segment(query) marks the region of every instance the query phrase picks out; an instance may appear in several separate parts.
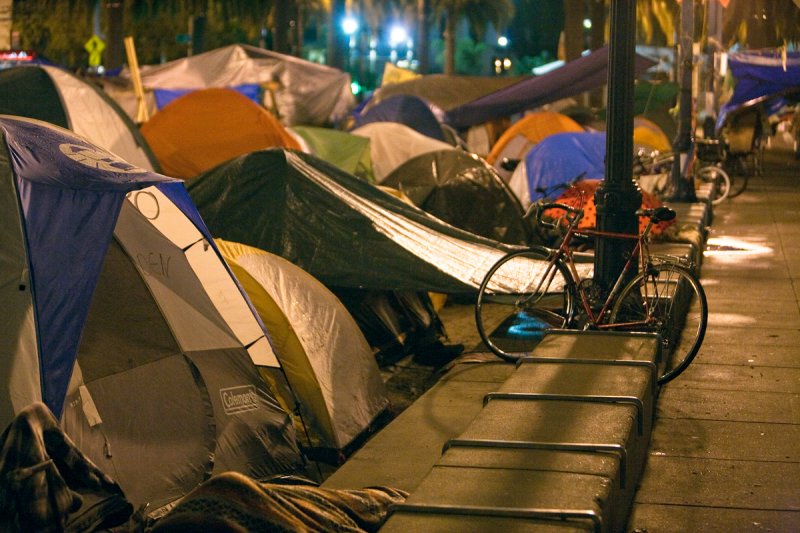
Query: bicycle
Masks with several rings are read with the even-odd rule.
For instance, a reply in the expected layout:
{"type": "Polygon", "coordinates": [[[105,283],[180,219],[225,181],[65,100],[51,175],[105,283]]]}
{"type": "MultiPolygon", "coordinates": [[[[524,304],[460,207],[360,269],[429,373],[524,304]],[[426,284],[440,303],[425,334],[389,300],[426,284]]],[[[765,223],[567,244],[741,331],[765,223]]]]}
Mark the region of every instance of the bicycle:
{"type": "MultiPolygon", "coordinates": [[[[729,173],[723,168],[724,158],[720,150],[719,141],[708,139],[698,139],[693,142],[692,147],[688,152],[681,171],[682,176],[692,176],[697,191],[704,185],[711,185],[711,205],[718,205],[731,196],[732,181],[729,173]]],[[[663,175],[663,179],[654,183],[652,192],[661,198],[668,197],[670,190],[670,177],[675,156],[675,152],[654,152],[648,153],[641,151],[635,156],[634,165],[634,172],[641,179],[642,174],[657,175],[663,175]]]]}
{"type": "Polygon", "coordinates": [[[673,219],[676,213],[667,207],[639,210],[636,214],[650,219],[640,234],[628,234],[576,228],[583,215],[583,209],[560,203],[533,204],[526,215],[536,212],[537,223],[554,227],[566,225],[564,236],[557,249],[535,246],[507,254],[489,269],[480,286],[475,307],[475,317],[479,335],[487,347],[502,359],[513,362],[525,358],[549,329],[584,329],[653,332],[660,335],[665,360],[659,368],[658,384],[665,384],[680,375],[694,359],[703,341],[707,322],[707,300],[701,284],[692,272],[676,258],[650,255],[648,236],[654,224],[673,219]],[[613,287],[604,295],[591,278],[579,273],[571,246],[576,237],[629,239],[637,241],[613,287]],[[565,213],[555,222],[543,221],[543,214],[559,208],[565,213]]]}

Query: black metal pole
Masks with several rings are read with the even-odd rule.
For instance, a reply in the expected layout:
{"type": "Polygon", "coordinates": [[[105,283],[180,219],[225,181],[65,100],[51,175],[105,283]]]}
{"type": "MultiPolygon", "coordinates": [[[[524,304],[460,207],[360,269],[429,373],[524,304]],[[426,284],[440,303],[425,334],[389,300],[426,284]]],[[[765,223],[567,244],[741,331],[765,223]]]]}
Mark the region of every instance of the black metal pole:
{"type": "Polygon", "coordinates": [[[692,144],[692,88],[694,9],[693,1],[683,0],[681,7],[679,54],[679,110],[678,131],[673,143],[673,151],[676,156],[673,161],[670,178],[671,189],[669,200],[683,202],[692,202],[697,200],[694,189],[694,184],[692,176],[684,176],[683,172],[692,144]]]}
{"type": "MultiPolygon", "coordinates": [[[[608,91],[606,128],[607,132],[605,171],[605,178],[594,195],[597,211],[597,228],[602,231],[632,234],[638,233],[638,219],[634,212],[641,206],[642,196],[641,191],[633,179],[633,120],[636,2],[628,0],[611,0],[610,27],[611,41],[609,49],[608,91]]],[[[602,289],[609,290],[622,272],[625,262],[635,245],[635,241],[629,239],[597,238],[594,261],[595,279],[602,289]]]]}

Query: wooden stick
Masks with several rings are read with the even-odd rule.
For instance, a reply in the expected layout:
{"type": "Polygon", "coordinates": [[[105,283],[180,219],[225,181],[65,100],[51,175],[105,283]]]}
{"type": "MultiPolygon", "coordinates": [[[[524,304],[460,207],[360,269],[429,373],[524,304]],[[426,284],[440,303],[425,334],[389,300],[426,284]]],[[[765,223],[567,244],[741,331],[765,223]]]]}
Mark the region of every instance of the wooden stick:
{"type": "Polygon", "coordinates": [[[137,111],[136,122],[140,124],[146,122],[149,118],[139,67],[133,37],[128,35],[124,40],[129,67],[138,104],[137,111]]]}

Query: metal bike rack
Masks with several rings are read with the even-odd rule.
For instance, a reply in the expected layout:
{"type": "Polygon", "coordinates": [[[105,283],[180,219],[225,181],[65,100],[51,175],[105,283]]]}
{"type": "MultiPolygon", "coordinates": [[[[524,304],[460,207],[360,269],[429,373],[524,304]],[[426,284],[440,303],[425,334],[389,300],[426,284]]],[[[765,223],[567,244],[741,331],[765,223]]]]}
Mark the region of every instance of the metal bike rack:
{"type": "MultiPolygon", "coordinates": [[[[603,330],[580,330],[581,335],[606,335],[633,337],[650,338],[654,339],[658,348],[656,355],[656,363],[660,363],[664,357],[660,335],[659,333],[635,331],[617,331],[610,329],[603,330]]],[[[561,329],[552,329],[547,332],[548,334],[557,335],[566,335],[575,334],[577,330],[561,329]]]]}
{"type": "Polygon", "coordinates": [[[600,533],[602,529],[602,518],[593,510],[568,510],[537,508],[514,508],[494,506],[479,506],[448,504],[399,503],[390,506],[389,513],[400,512],[427,514],[463,515],[472,516],[530,519],[553,519],[568,520],[583,519],[592,521],[594,533],[600,533]]]}
{"type": "Polygon", "coordinates": [[[449,439],[444,445],[442,450],[443,454],[452,447],[469,447],[503,449],[521,449],[555,451],[572,451],[594,453],[605,453],[618,454],[620,469],[620,489],[626,489],[627,467],[627,451],[623,445],[615,443],[576,443],[533,441],[520,441],[485,439],[457,439],[449,439]]]}
{"type": "Polygon", "coordinates": [[[490,392],[483,397],[483,405],[485,406],[492,400],[533,401],[568,401],[594,403],[632,405],[636,408],[637,434],[640,438],[644,433],[644,406],[642,400],[634,396],[610,395],[584,395],[562,394],[528,393],[520,392],[490,392]]]}
{"type": "Polygon", "coordinates": [[[586,364],[628,366],[646,368],[651,372],[651,393],[653,398],[657,398],[658,376],[657,366],[654,362],[643,360],[596,359],[576,358],[548,357],[524,356],[517,361],[517,367],[527,363],[571,364],[586,364]]]}

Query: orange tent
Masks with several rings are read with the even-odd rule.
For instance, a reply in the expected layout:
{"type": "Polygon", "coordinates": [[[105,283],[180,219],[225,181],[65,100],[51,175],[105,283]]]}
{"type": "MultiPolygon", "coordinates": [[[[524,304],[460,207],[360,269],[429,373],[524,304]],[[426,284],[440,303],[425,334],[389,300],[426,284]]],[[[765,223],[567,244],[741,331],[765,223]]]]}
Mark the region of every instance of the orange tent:
{"type": "Polygon", "coordinates": [[[555,133],[570,132],[580,132],[585,131],[576,121],[561,113],[547,111],[527,114],[508,128],[496,141],[486,159],[491,164],[497,167],[504,158],[522,160],[531,147],[546,137],[555,133]]]}
{"type": "MultiPolygon", "coordinates": [[[[597,224],[596,215],[595,192],[602,180],[586,180],[578,182],[562,194],[555,202],[561,203],[575,207],[583,207],[584,215],[578,225],[578,229],[596,228],[597,224]]],[[[642,190],[642,201],[641,208],[646,209],[659,207],[664,204],[654,195],[642,190]]],[[[650,235],[655,237],[663,234],[666,228],[675,223],[675,219],[669,221],[657,223],[651,228],[650,235]]],[[[548,216],[558,218],[564,214],[563,209],[552,209],[547,211],[548,216]]],[[[649,220],[644,217],[639,217],[639,232],[643,232],[649,220]]]]}
{"type": "Polygon", "coordinates": [[[166,106],[141,127],[141,131],[158,161],[164,174],[183,179],[189,179],[226,161],[244,154],[272,147],[281,147],[301,150],[300,144],[268,111],[235,90],[222,88],[210,88],[194,91],[178,98],[166,106]]]}

